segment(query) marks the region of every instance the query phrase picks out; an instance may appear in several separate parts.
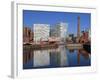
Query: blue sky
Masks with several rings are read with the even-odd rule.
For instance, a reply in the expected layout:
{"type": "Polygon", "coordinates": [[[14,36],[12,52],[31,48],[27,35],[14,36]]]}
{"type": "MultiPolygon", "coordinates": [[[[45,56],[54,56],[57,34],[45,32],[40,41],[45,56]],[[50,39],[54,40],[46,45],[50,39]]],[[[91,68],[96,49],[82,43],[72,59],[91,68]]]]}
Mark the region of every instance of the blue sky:
{"type": "Polygon", "coordinates": [[[23,26],[29,27],[33,27],[33,24],[39,23],[40,24],[50,24],[52,28],[53,27],[58,23],[63,22],[68,23],[68,33],[72,33],[76,34],[77,32],[77,17],[80,16],[80,21],[81,31],[85,29],[85,30],[90,28],[91,26],[91,14],[89,13],[76,13],[72,12],[74,13],[68,12],[58,12],[44,11],[39,11],[27,10],[23,10],[23,26]]]}

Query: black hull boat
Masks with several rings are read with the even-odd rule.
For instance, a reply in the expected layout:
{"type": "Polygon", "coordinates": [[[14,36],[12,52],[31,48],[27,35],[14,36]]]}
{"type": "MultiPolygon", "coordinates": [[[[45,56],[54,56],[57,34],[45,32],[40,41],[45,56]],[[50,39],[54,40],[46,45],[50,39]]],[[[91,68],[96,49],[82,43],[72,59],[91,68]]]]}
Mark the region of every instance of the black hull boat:
{"type": "Polygon", "coordinates": [[[89,44],[84,44],[83,47],[87,52],[91,54],[91,45],[89,44]]]}

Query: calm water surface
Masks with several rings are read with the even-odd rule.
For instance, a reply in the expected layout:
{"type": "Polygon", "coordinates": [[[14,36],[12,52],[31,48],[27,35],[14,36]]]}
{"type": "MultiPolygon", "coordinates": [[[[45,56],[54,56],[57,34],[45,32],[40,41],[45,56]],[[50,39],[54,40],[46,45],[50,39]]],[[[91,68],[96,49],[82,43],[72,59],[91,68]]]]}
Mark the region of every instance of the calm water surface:
{"type": "Polygon", "coordinates": [[[45,49],[41,50],[37,50],[29,49],[30,48],[26,49],[23,49],[23,69],[29,69],[44,68],[48,68],[63,67],[73,67],[77,66],[75,67],[80,66],[90,66],[91,64],[91,55],[88,53],[83,49],[78,49],[72,48],[74,49],[69,49],[62,45],[57,48],[49,49],[43,50],[45,49]]]}

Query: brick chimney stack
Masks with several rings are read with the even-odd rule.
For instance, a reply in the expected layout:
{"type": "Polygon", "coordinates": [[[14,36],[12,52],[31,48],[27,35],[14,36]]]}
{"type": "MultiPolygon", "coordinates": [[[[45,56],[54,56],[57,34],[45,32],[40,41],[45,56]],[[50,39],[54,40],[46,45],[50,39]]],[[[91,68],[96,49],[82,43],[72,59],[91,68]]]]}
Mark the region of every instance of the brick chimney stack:
{"type": "Polygon", "coordinates": [[[80,38],[80,16],[78,16],[77,20],[78,18],[77,29],[77,37],[80,38]]]}

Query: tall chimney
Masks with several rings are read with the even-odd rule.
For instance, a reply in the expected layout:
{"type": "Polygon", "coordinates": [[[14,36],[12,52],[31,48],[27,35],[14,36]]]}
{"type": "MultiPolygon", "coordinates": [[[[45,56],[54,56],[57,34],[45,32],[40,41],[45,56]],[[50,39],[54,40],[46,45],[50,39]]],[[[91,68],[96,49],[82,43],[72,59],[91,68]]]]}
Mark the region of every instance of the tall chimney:
{"type": "Polygon", "coordinates": [[[77,37],[80,38],[80,16],[78,16],[77,20],[78,18],[77,30],[77,37]]]}

